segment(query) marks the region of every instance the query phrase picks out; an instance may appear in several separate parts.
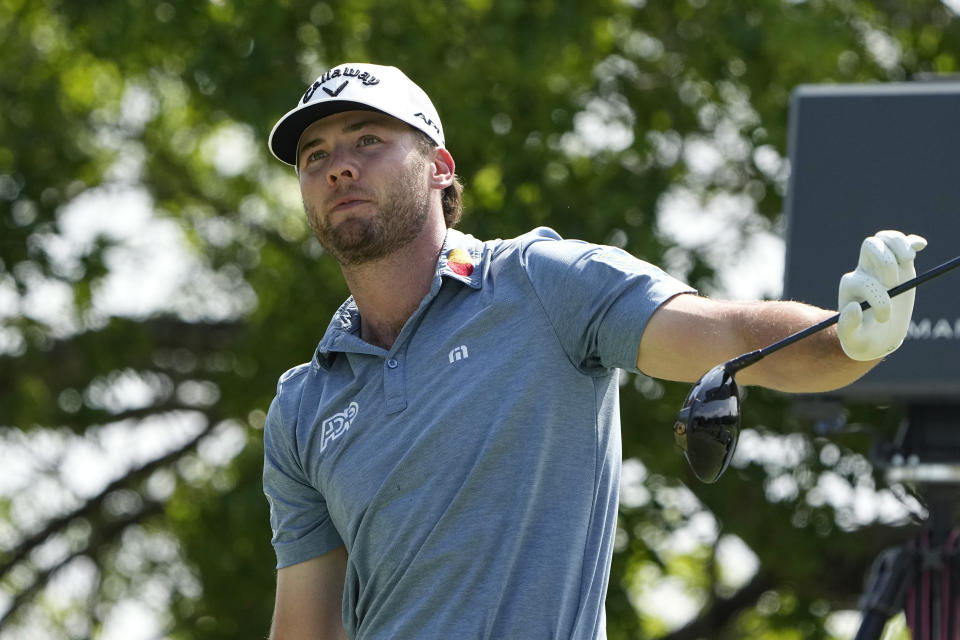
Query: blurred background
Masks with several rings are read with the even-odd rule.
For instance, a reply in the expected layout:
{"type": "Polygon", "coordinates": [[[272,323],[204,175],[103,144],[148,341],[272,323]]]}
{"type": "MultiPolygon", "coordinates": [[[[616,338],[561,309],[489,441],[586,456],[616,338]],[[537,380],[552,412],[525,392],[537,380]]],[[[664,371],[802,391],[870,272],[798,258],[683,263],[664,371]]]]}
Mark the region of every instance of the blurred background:
{"type": "MultiPolygon", "coordinates": [[[[423,0],[413,3],[390,0],[168,0],[0,0],[0,547],[0,639],[211,639],[267,636],[273,603],[274,561],[261,479],[263,419],[281,372],[309,359],[332,313],[347,295],[337,266],[314,241],[305,221],[294,171],[271,158],[264,143],[271,127],[323,70],[346,60],[398,65],[433,97],[467,191],[462,230],[482,238],[509,237],[546,224],[563,235],[616,245],[663,267],[711,296],[773,298],[781,292],[788,111],[791,93],[799,84],[883,82],[956,73],[960,59],[959,0],[423,0]]],[[[885,484],[867,455],[874,439],[892,436],[903,415],[899,406],[848,406],[827,415],[850,426],[826,437],[815,427],[825,418],[769,391],[750,390],[740,450],[730,471],[715,486],[698,484],[675,448],[670,427],[688,386],[623,374],[624,469],[620,526],[607,607],[609,638],[833,638],[851,635],[866,569],[881,549],[911,536],[924,507],[904,487],[885,484]]]]}

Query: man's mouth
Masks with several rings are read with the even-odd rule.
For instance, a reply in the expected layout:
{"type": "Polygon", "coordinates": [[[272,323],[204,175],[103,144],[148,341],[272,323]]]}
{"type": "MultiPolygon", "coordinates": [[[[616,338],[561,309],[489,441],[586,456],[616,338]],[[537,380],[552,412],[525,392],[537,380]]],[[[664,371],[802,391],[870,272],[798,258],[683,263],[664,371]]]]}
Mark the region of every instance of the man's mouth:
{"type": "Polygon", "coordinates": [[[341,212],[350,210],[368,202],[368,200],[355,197],[345,197],[335,201],[330,209],[331,212],[341,212]]]}

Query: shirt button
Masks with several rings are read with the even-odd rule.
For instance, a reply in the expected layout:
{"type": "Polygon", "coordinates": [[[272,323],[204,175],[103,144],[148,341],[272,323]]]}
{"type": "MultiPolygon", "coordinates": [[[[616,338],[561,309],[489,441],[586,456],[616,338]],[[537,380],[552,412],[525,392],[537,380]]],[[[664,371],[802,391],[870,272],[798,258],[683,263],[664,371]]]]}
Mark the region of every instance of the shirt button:
{"type": "Polygon", "coordinates": [[[386,364],[388,368],[393,369],[397,368],[399,365],[398,360],[390,358],[392,359],[387,360],[386,364]]]}

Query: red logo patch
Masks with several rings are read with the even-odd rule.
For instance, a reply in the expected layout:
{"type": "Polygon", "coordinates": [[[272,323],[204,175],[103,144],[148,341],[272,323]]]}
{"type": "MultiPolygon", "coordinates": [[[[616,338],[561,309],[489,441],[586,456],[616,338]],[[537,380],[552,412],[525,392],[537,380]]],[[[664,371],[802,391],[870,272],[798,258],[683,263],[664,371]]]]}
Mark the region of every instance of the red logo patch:
{"type": "Polygon", "coordinates": [[[451,271],[459,275],[467,277],[471,275],[474,269],[474,265],[468,253],[462,249],[457,248],[452,250],[448,255],[447,260],[447,264],[451,271]]]}

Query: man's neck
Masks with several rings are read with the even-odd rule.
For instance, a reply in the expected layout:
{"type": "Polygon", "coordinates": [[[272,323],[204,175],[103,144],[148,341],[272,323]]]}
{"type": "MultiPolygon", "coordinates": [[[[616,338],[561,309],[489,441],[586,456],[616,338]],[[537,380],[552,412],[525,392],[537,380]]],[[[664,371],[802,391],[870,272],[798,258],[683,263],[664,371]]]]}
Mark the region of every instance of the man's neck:
{"type": "Polygon", "coordinates": [[[360,338],[369,343],[387,349],[392,346],[406,322],[413,314],[429,291],[436,271],[436,265],[443,246],[446,230],[441,218],[441,225],[429,224],[414,241],[384,258],[359,265],[341,267],[345,280],[357,305],[361,317],[360,338]]]}

